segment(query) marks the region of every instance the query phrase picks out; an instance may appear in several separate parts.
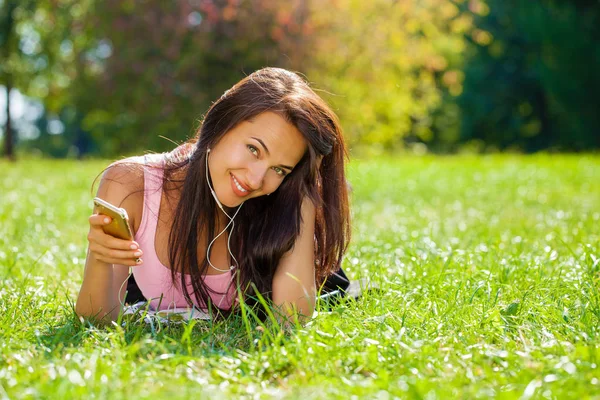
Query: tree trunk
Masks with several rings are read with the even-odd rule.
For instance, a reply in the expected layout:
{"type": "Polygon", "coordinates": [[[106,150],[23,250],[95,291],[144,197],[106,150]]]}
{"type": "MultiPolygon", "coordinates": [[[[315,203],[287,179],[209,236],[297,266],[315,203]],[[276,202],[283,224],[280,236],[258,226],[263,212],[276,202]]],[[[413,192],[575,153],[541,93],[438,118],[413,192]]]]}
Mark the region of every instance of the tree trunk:
{"type": "Polygon", "coordinates": [[[17,161],[14,153],[14,149],[13,145],[14,141],[13,137],[14,133],[12,128],[10,108],[10,94],[12,87],[10,79],[7,79],[6,86],[6,119],[4,137],[4,152],[6,158],[12,161],[17,161]]]}
{"type": "MultiPolygon", "coordinates": [[[[19,2],[12,0],[7,2],[2,2],[6,8],[2,13],[6,19],[0,22],[2,30],[0,34],[0,55],[2,64],[6,64],[6,60],[10,57],[11,51],[14,47],[14,37],[15,20],[14,13],[19,2]]],[[[13,87],[12,75],[9,67],[4,66],[4,68],[0,68],[1,78],[4,78],[6,91],[6,120],[4,136],[4,154],[6,158],[12,161],[16,160],[14,152],[14,134],[12,124],[10,109],[10,93],[13,87]]]]}

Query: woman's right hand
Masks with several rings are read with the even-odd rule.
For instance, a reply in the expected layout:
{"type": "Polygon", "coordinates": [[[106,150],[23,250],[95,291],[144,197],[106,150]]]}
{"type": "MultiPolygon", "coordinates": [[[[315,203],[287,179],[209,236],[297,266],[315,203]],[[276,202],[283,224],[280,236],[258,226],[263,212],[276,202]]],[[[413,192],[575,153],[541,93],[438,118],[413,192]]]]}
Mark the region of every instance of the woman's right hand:
{"type": "Polygon", "coordinates": [[[110,264],[117,264],[129,266],[137,266],[142,264],[142,258],[143,253],[137,242],[130,240],[125,240],[114,237],[105,233],[101,227],[110,224],[111,220],[109,216],[98,214],[94,214],[89,217],[90,229],[88,236],[90,255],[96,260],[110,264]]]}

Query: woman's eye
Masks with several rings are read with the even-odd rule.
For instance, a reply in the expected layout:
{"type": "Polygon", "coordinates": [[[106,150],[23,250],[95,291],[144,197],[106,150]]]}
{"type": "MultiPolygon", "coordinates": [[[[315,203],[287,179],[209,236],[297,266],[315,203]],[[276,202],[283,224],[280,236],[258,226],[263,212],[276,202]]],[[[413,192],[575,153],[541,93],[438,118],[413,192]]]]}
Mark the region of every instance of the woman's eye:
{"type": "Polygon", "coordinates": [[[247,147],[252,154],[256,156],[258,156],[258,150],[255,146],[251,145],[247,145],[247,147]]]}
{"type": "Polygon", "coordinates": [[[287,174],[286,171],[281,168],[277,167],[274,167],[274,171],[280,176],[284,177],[287,174]]]}

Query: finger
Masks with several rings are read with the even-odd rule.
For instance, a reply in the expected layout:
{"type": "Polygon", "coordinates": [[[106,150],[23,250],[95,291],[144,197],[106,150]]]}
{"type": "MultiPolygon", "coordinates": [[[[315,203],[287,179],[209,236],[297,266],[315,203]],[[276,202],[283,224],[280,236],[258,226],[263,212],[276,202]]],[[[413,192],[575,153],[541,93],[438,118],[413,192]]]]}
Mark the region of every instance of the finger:
{"type": "Polygon", "coordinates": [[[98,230],[91,230],[88,236],[88,240],[99,245],[100,246],[110,249],[129,251],[134,251],[139,249],[139,244],[135,241],[120,239],[115,237],[107,234],[101,229],[98,230]]]}
{"type": "Polygon", "coordinates": [[[108,224],[113,220],[108,216],[107,216],[100,214],[92,214],[89,218],[89,224],[95,227],[100,227],[108,224]]]}
{"type": "Polygon", "coordinates": [[[88,240],[91,242],[96,242],[104,246],[109,248],[113,248],[123,250],[136,250],[139,248],[139,244],[136,241],[121,239],[105,233],[102,227],[104,225],[104,222],[99,221],[96,214],[90,217],[91,228],[88,234],[88,240]]]}
{"type": "Polygon", "coordinates": [[[99,255],[107,259],[126,260],[134,260],[142,256],[143,254],[142,250],[131,251],[127,251],[117,250],[111,248],[107,248],[101,245],[95,243],[90,245],[90,250],[99,255]]]}
{"type": "Polygon", "coordinates": [[[111,264],[115,264],[129,266],[139,266],[143,264],[143,260],[141,258],[135,259],[128,259],[126,260],[109,258],[101,257],[97,257],[97,261],[98,260],[105,263],[111,264]]]}

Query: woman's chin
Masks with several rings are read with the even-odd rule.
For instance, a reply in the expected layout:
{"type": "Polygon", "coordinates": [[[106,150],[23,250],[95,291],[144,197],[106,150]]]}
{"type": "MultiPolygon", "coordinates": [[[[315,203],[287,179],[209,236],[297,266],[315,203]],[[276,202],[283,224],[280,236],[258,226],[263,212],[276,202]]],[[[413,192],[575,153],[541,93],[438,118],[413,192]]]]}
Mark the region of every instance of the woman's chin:
{"type": "Polygon", "coordinates": [[[231,196],[233,197],[224,198],[221,202],[222,205],[227,208],[233,209],[237,207],[242,204],[245,200],[248,200],[246,198],[242,198],[235,196],[231,196]]]}
{"type": "Polygon", "coordinates": [[[260,192],[254,192],[244,196],[241,196],[232,191],[232,192],[221,195],[217,194],[220,201],[223,206],[232,209],[234,209],[241,205],[244,202],[253,198],[266,196],[264,194],[260,194],[260,192]]]}
{"type": "Polygon", "coordinates": [[[223,206],[226,208],[230,209],[234,209],[238,207],[238,206],[242,204],[242,201],[238,201],[240,202],[223,203],[223,206]]]}

